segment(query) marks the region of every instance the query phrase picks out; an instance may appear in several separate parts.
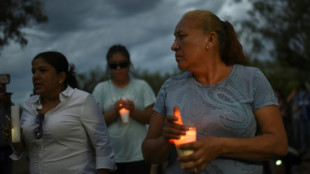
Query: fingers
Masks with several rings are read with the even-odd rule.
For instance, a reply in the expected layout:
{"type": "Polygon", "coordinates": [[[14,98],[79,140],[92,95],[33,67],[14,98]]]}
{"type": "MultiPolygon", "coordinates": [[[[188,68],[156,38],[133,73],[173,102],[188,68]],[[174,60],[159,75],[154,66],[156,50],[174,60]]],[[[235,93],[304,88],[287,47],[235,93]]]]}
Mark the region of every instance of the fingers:
{"type": "Polygon", "coordinates": [[[10,140],[10,132],[8,131],[10,131],[9,127],[5,126],[1,127],[3,128],[2,135],[3,138],[6,142],[11,143],[10,140]]]}
{"type": "Polygon", "coordinates": [[[185,135],[186,133],[187,128],[183,125],[176,124],[175,122],[174,122],[177,118],[173,116],[167,116],[166,120],[165,121],[164,125],[162,129],[162,134],[165,139],[171,143],[174,143],[169,139],[178,139],[182,136],[180,135],[185,135]]]}
{"type": "Polygon", "coordinates": [[[128,99],[125,100],[121,99],[116,102],[115,103],[114,107],[117,112],[121,109],[124,108],[129,109],[127,110],[133,111],[134,109],[134,102],[128,99]]]}
{"type": "Polygon", "coordinates": [[[194,173],[199,173],[205,169],[207,165],[210,161],[208,161],[205,159],[201,157],[199,157],[193,153],[194,154],[189,155],[181,156],[177,159],[184,165],[181,165],[182,170],[193,170],[194,168],[194,173]]]}

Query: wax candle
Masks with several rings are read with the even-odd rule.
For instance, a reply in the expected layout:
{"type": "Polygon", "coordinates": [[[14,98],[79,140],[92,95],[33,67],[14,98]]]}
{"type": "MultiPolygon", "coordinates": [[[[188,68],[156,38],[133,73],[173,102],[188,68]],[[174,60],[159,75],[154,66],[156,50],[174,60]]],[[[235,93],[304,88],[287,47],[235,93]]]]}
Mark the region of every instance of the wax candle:
{"type": "Polygon", "coordinates": [[[176,146],[177,146],[188,143],[193,142],[197,141],[196,140],[196,128],[194,127],[189,127],[187,131],[186,130],[186,134],[181,136],[180,139],[175,139],[174,142],[176,146]]]}
{"type": "MultiPolygon", "coordinates": [[[[175,147],[176,145],[177,152],[179,156],[183,156],[192,154],[195,151],[191,150],[183,150],[179,149],[179,147],[180,145],[189,143],[197,141],[196,140],[196,128],[194,127],[188,127],[190,128],[186,131],[186,135],[183,135],[179,138],[181,139],[175,139],[174,141],[175,147]]],[[[185,166],[190,164],[193,162],[188,162],[186,163],[181,163],[181,164],[184,168],[185,166]]]]}
{"type": "Polygon", "coordinates": [[[20,142],[20,117],[19,106],[11,106],[11,122],[12,126],[11,131],[12,141],[13,143],[20,142]]]}
{"type": "Polygon", "coordinates": [[[123,123],[128,123],[129,121],[129,115],[130,111],[125,108],[122,108],[122,110],[121,108],[119,112],[123,123]]]}

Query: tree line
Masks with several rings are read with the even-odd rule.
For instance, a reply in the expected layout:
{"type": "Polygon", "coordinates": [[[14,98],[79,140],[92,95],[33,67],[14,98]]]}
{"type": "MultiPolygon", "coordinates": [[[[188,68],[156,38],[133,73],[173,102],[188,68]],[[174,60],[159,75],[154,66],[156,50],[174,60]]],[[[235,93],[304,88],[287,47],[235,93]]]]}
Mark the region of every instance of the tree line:
{"type": "MultiPolygon", "coordinates": [[[[301,83],[310,83],[310,5],[310,1],[306,0],[300,0],[296,1],[288,0],[274,0],[270,1],[262,0],[234,0],[233,3],[240,3],[246,1],[251,4],[251,8],[247,11],[247,18],[241,21],[235,21],[233,25],[240,26],[236,29],[240,39],[244,41],[244,45],[251,45],[250,49],[246,54],[251,66],[258,66],[265,74],[275,89],[281,89],[283,95],[287,95],[291,90],[295,88],[301,83]],[[264,59],[265,56],[269,58],[264,59]]],[[[42,12],[42,4],[45,1],[35,0],[0,0],[0,51],[8,45],[10,40],[17,42],[22,46],[26,45],[28,41],[26,33],[21,32],[23,28],[36,24],[48,22],[48,16],[42,12]]],[[[79,74],[78,77],[81,83],[81,88],[87,91],[91,91],[98,82],[106,79],[104,72],[98,68],[86,74],[79,74]]],[[[137,77],[144,79],[148,82],[155,92],[157,93],[162,83],[169,77],[177,73],[168,74],[152,73],[145,71],[137,71],[137,77]]]]}

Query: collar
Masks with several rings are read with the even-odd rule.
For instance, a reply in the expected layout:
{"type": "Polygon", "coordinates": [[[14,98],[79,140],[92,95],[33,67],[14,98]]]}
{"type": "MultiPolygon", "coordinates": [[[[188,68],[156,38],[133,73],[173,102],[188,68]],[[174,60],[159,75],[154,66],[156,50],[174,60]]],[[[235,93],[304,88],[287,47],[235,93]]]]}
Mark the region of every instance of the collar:
{"type": "MultiPolygon", "coordinates": [[[[71,95],[74,91],[74,89],[70,86],[68,85],[66,89],[59,94],[59,98],[62,103],[66,98],[67,98],[71,96],[71,95]]],[[[40,95],[36,95],[31,98],[32,108],[35,109],[42,109],[43,106],[42,105],[40,101],[40,95]]]]}

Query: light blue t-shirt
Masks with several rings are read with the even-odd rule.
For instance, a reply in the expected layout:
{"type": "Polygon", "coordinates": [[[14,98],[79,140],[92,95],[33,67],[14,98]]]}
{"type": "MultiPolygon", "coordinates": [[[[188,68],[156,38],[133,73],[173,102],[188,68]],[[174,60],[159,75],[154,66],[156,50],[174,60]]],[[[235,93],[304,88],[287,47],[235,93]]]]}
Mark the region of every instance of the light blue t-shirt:
{"type": "MultiPolygon", "coordinates": [[[[149,85],[145,81],[138,79],[131,78],[129,84],[124,88],[118,88],[113,84],[111,80],[105,81],[98,84],[94,89],[93,94],[96,100],[101,108],[103,113],[114,109],[114,103],[120,99],[128,99],[134,102],[135,108],[142,110],[151,105],[155,103],[156,98],[154,93],[149,85]]],[[[129,119],[129,123],[127,124],[122,123],[121,119],[119,119],[108,126],[108,130],[112,145],[114,149],[115,153],[115,160],[117,163],[138,161],[143,160],[143,157],[141,147],[143,141],[147,133],[147,129],[146,125],[139,122],[130,117],[129,119]]]]}
{"type": "MultiPolygon", "coordinates": [[[[183,123],[189,125],[194,125],[197,129],[197,139],[209,136],[224,137],[254,137],[257,130],[255,117],[253,112],[267,105],[278,105],[277,99],[271,86],[268,81],[260,70],[256,68],[239,65],[234,65],[231,73],[225,80],[213,85],[205,85],[201,84],[195,80],[190,72],[186,72],[180,75],[172,77],[165,82],[159,91],[155,105],[153,110],[164,115],[173,115],[173,107],[177,105],[180,107],[183,123]]],[[[262,174],[262,165],[254,162],[245,161],[233,159],[227,159],[219,158],[210,162],[202,173],[205,174],[262,174]]],[[[177,155],[174,148],[170,155],[167,168],[167,174],[178,173],[182,173],[180,164],[176,159],[177,155]]]]}

